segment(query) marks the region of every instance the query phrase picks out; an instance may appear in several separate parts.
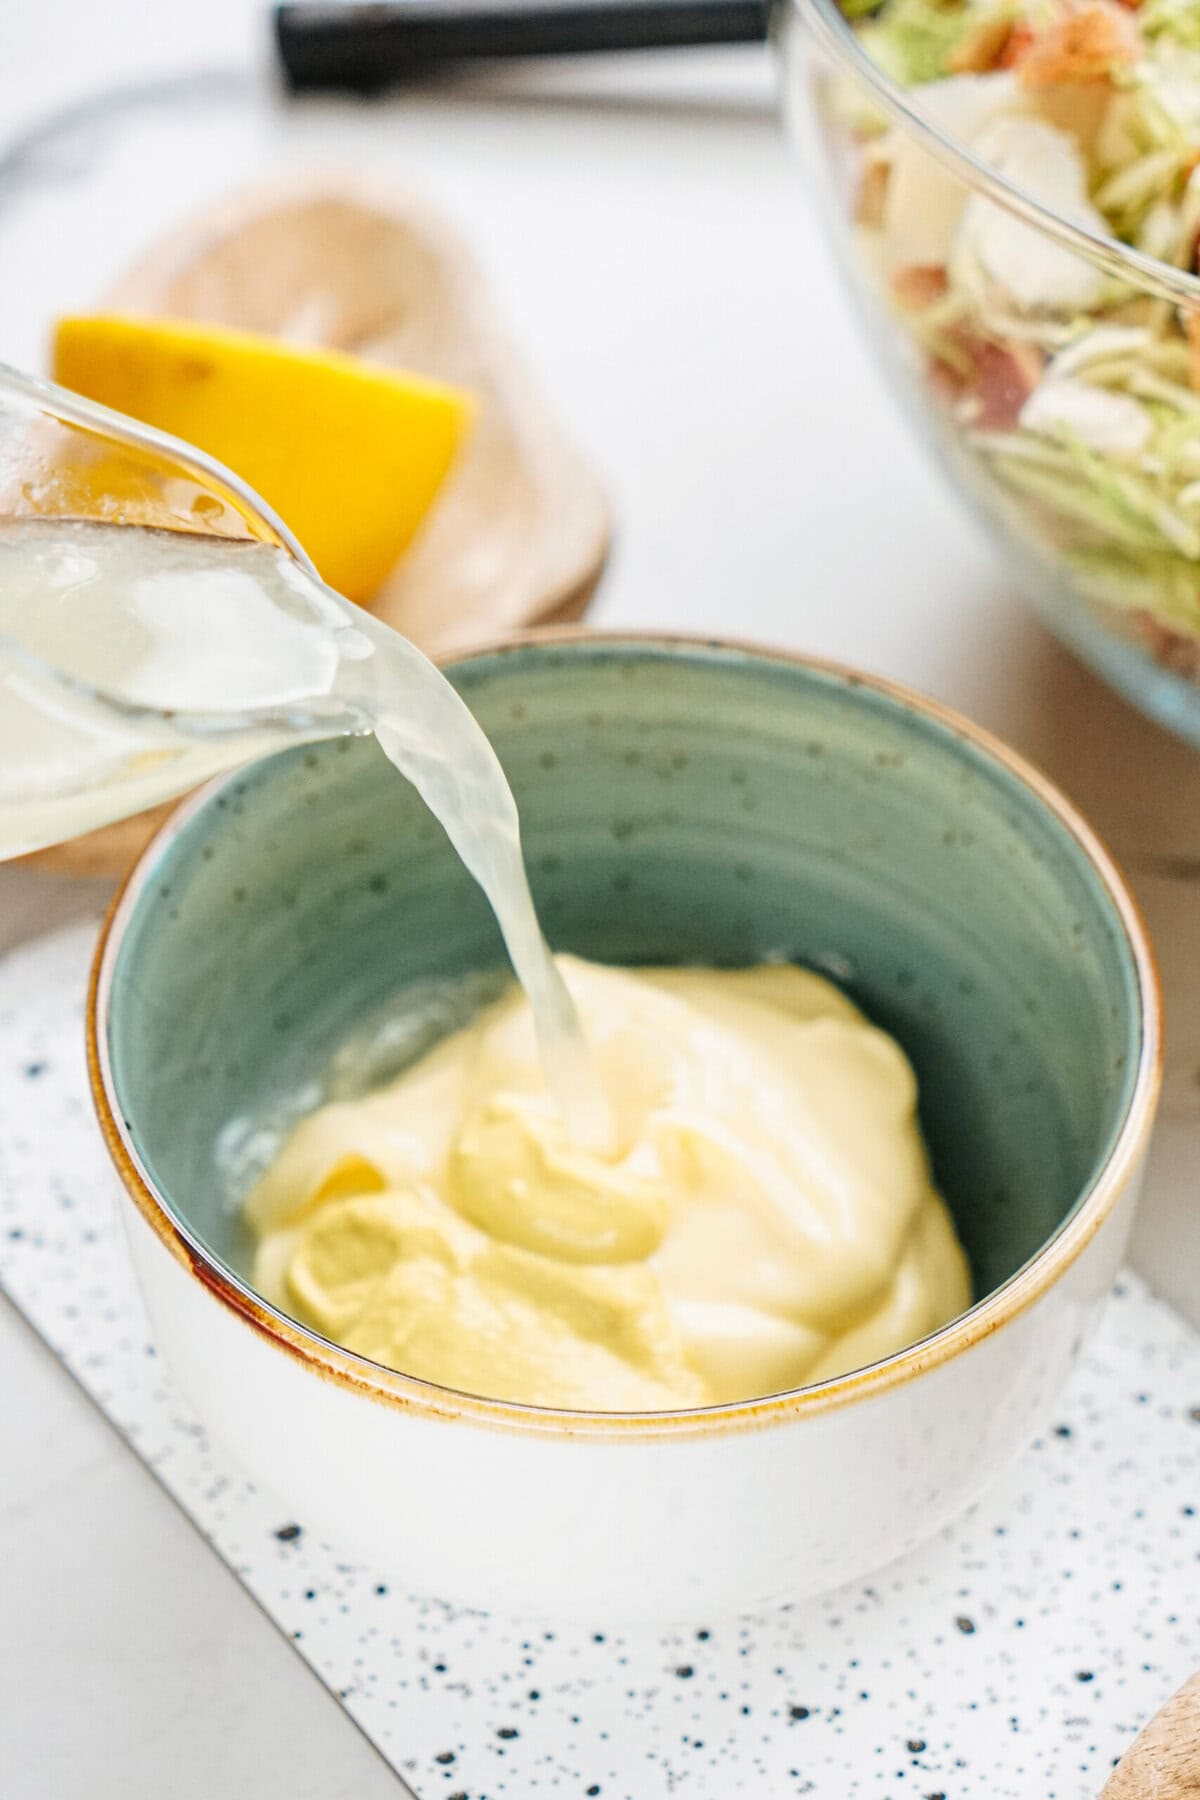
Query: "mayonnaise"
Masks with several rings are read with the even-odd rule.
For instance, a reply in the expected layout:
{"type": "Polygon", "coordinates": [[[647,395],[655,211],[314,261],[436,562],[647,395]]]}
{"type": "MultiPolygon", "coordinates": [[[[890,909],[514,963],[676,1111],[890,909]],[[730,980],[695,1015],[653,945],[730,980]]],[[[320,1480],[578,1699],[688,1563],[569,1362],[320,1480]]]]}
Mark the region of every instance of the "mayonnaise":
{"type": "Polygon", "coordinates": [[[613,1115],[613,1141],[603,1153],[571,1143],[543,1080],[528,1005],[516,987],[383,1088],[360,1100],[325,1105],[302,1122],[248,1200],[247,1215],[258,1241],[253,1281],[268,1299],[335,1341],[380,1363],[455,1389],[539,1405],[611,1411],[691,1407],[763,1396],[859,1367],[922,1337],[970,1305],[969,1272],[946,1207],[934,1189],[916,1117],[916,1080],[901,1050],[826,980],[795,968],[618,970],[563,957],[559,963],[581,1013],[613,1115]]]}

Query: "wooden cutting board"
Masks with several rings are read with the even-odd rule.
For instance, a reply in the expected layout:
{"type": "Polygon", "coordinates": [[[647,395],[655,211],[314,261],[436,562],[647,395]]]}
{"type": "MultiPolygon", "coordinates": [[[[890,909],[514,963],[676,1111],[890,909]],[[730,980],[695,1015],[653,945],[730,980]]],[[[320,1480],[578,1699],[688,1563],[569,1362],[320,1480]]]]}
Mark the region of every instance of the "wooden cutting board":
{"type": "MultiPolygon", "coordinates": [[[[458,384],[474,393],[479,407],[471,437],[420,533],[373,602],[372,610],[432,654],[440,656],[515,629],[582,617],[604,567],[610,540],[610,511],[599,481],[557,424],[493,313],[484,281],[463,245],[441,218],[401,189],[362,175],[323,173],[241,193],[186,222],[150,250],[99,302],[102,309],[219,323],[341,350],[458,384]]],[[[55,871],[84,875],[119,874],[137,854],[169,807],[117,823],[27,859],[55,871]]]]}
{"type": "Polygon", "coordinates": [[[1200,1800],[1200,1673],[1196,1674],[1176,1693],[1141,1732],[1105,1784],[1100,1800],[1200,1800]]]}

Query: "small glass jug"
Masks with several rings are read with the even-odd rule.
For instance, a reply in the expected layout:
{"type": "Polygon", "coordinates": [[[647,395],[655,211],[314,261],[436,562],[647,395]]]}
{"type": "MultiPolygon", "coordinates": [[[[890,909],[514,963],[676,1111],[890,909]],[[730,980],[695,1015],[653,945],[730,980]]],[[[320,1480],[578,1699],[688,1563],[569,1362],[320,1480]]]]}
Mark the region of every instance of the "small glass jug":
{"type": "Polygon", "coordinates": [[[0,365],[0,861],[142,811],[228,768],[293,742],[361,732],[371,724],[335,690],[354,609],[321,586],[310,560],[272,509],[230,471],[191,446],[63,389],[0,365]],[[255,591],[265,576],[274,597],[269,607],[255,591]],[[230,575],[252,570],[256,579],[231,586],[230,575]]]}

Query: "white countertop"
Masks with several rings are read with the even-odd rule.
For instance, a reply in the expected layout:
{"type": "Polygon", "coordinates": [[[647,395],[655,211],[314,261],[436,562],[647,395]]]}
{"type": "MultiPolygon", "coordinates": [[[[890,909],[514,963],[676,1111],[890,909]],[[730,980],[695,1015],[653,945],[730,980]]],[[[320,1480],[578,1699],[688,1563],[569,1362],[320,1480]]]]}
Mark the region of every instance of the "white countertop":
{"type": "MultiPolygon", "coordinates": [[[[476,243],[509,318],[563,415],[609,481],[618,522],[617,550],[595,614],[598,621],[755,636],[854,661],[908,680],[972,713],[1037,759],[1088,811],[1129,871],[1158,943],[1168,1002],[1168,1082],[1133,1258],[1152,1283],[1200,1325],[1200,1214],[1194,1204],[1200,1125],[1200,758],[1140,719],[1058,649],[1021,609],[1012,580],[941,487],[867,364],[771,109],[766,55],[751,51],[522,74],[485,98],[413,98],[402,121],[417,184],[449,206],[476,243]]],[[[17,1316],[0,1302],[0,1790],[7,1800],[119,1800],[154,1793],[189,1800],[253,1786],[257,1800],[366,1800],[400,1791],[395,1778],[17,1316]]],[[[0,76],[0,139],[46,107],[132,74],[248,58],[260,34],[245,0],[213,0],[197,9],[57,0],[7,18],[0,76]]],[[[96,902],[101,891],[0,869],[0,950],[96,902]]]]}

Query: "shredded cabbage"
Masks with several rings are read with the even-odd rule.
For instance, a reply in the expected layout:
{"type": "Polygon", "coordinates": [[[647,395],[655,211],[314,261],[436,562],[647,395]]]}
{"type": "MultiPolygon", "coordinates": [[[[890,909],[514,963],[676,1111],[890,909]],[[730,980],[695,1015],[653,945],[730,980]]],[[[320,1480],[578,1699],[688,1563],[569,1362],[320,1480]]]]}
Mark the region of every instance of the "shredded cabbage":
{"type": "MultiPolygon", "coordinates": [[[[879,120],[858,133],[877,175],[873,211],[858,222],[890,304],[923,357],[963,448],[995,484],[1007,521],[1049,554],[1086,598],[1144,619],[1154,652],[1200,676],[1200,286],[1194,315],[1104,271],[975,194],[947,195],[945,174],[904,131],[879,120]],[[913,220],[937,217],[938,237],[914,235],[913,220]],[[933,261],[910,253],[931,241],[938,246],[933,261]],[[1183,658],[1169,646],[1182,636],[1191,648],[1183,658]]],[[[842,0],[868,53],[905,88],[927,89],[930,112],[1037,198],[1176,268],[1196,274],[1200,239],[1200,0],[1145,0],[1137,7],[1106,0],[842,0]],[[1085,60],[1100,44],[1112,57],[1099,74],[1085,60]]]]}
{"type": "MultiPolygon", "coordinates": [[[[935,81],[952,71],[951,56],[973,26],[980,8],[944,4],[940,0],[891,0],[859,33],[873,58],[900,84],[907,87],[935,81]]],[[[989,10],[1011,15],[1014,9],[1006,3],[989,10]]]]}

